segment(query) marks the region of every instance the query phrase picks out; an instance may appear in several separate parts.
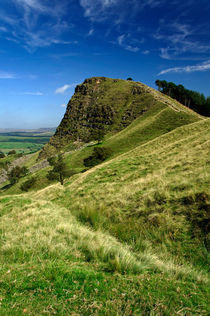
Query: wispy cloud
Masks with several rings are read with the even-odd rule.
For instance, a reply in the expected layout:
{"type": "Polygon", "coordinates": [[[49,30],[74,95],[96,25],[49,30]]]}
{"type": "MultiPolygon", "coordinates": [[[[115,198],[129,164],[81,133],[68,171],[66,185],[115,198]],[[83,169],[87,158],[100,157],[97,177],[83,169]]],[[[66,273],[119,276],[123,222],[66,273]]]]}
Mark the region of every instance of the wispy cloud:
{"type": "Polygon", "coordinates": [[[0,32],[7,32],[7,28],[2,26],[0,28],[0,32]]]}
{"type": "Polygon", "coordinates": [[[142,54],[145,55],[149,55],[150,53],[150,51],[149,50],[146,50],[142,51],[142,54]]]}
{"type": "Polygon", "coordinates": [[[139,34],[143,32],[142,28],[139,24],[139,14],[142,14],[144,8],[148,6],[148,7],[153,8],[166,0],[128,0],[130,1],[122,0],[80,0],[80,4],[84,11],[84,16],[91,21],[91,27],[90,31],[88,35],[92,35],[93,29],[97,35],[98,27],[99,22],[105,26],[104,38],[110,37],[115,33],[115,39],[112,37],[108,42],[116,44],[116,42],[124,49],[131,52],[138,52],[140,49],[140,44],[142,44],[142,40],[139,34]],[[138,16],[138,19],[135,18],[138,16]]]}
{"type": "Polygon", "coordinates": [[[0,71],[0,79],[16,79],[17,77],[17,75],[13,73],[6,72],[2,71],[0,71]]]}
{"type": "Polygon", "coordinates": [[[160,27],[154,37],[156,40],[160,40],[161,42],[166,44],[166,47],[160,48],[160,57],[164,59],[174,59],[178,56],[186,54],[202,54],[210,52],[210,45],[201,43],[198,38],[199,38],[198,34],[198,30],[190,25],[183,23],[174,22],[170,24],[164,22],[166,21],[161,21],[160,27]]]}
{"type": "Polygon", "coordinates": [[[37,91],[39,92],[23,92],[19,94],[24,95],[38,96],[43,96],[44,94],[44,93],[37,91]]]}
{"type": "Polygon", "coordinates": [[[10,32],[7,40],[13,41],[20,44],[30,52],[32,52],[39,47],[46,47],[52,45],[62,44],[67,45],[77,43],[74,41],[67,41],[63,39],[63,34],[73,26],[71,24],[66,22],[64,18],[67,11],[66,7],[68,3],[65,1],[59,2],[55,0],[50,1],[52,2],[37,0],[11,0],[11,1],[16,9],[12,15],[7,12],[0,11],[0,19],[5,25],[9,27],[10,32]]]}
{"type": "Polygon", "coordinates": [[[68,105],[64,104],[66,103],[59,105],[64,108],[68,105]]]}
{"type": "Polygon", "coordinates": [[[154,8],[158,6],[162,3],[166,1],[164,0],[140,0],[142,1],[136,0],[125,1],[119,0],[80,0],[80,4],[83,9],[84,9],[84,13],[85,17],[89,18],[92,22],[98,22],[103,21],[110,17],[110,15],[112,15],[116,16],[116,18],[115,22],[123,21],[122,20],[124,17],[128,15],[132,15],[135,11],[136,13],[140,10],[141,10],[147,6],[154,8]]]}
{"type": "Polygon", "coordinates": [[[88,33],[87,36],[89,36],[93,35],[94,31],[94,30],[95,29],[91,28],[88,33]]]}
{"type": "Polygon", "coordinates": [[[210,70],[210,60],[207,61],[200,64],[181,67],[175,67],[166,69],[161,71],[158,75],[161,75],[169,73],[185,73],[198,72],[210,70]]]}
{"type": "Polygon", "coordinates": [[[86,18],[87,16],[90,20],[95,21],[102,21],[107,18],[107,13],[110,9],[111,8],[119,3],[119,0],[93,0],[95,1],[89,0],[80,0],[80,4],[83,9],[84,9],[84,14],[86,18]]]}
{"type": "Polygon", "coordinates": [[[49,57],[52,58],[57,59],[61,59],[71,57],[75,57],[81,55],[78,53],[74,52],[70,52],[68,53],[64,53],[50,54],[49,57]]]}
{"type": "MultiPolygon", "coordinates": [[[[137,40],[131,38],[130,34],[126,35],[127,34],[123,34],[121,35],[117,38],[117,40],[118,44],[126,50],[133,52],[137,52],[141,49],[140,48],[134,45],[131,44],[137,40]],[[132,43],[129,43],[130,42],[132,43]]],[[[140,41],[136,41],[139,43],[140,43],[140,41]]],[[[143,41],[142,39],[141,44],[143,41]]]]}
{"type": "Polygon", "coordinates": [[[71,84],[66,84],[61,87],[57,88],[55,91],[56,94],[63,94],[69,90],[71,88],[75,88],[77,84],[78,83],[75,83],[71,84]]]}

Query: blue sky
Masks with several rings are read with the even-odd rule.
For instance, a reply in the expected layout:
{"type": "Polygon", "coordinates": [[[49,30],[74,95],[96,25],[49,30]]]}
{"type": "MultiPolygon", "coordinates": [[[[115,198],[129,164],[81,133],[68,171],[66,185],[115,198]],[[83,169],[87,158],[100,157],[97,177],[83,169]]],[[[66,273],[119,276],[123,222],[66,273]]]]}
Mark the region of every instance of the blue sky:
{"type": "Polygon", "coordinates": [[[67,0],[1,0],[0,5],[0,128],[24,128],[53,127],[58,125],[65,111],[65,106],[73,93],[76,84],[83,82],[85,78],[96,76],[103,76],[125,79],[129,77],[153,87],[156,79],[171,81],[183,84],[187,88],[203,92],[206,96],[210,94],[210,0],[67,0]]]}

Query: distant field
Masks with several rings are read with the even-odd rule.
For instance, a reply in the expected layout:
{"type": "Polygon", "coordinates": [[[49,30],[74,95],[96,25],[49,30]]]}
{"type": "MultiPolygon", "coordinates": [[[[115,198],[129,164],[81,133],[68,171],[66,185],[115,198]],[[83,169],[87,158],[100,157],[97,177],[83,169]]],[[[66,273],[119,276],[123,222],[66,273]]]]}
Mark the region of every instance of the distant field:
{"type": "Polygon", "coordinates": [[[23,133],[17,132],[18,133],[11,132],[13,133],[1,133],[0,136],[0,151],[1,151],[7,154],[10,150],[15,150],[19,153],[25,153],[34,152],[40,150],[49,140],[53,133],[54,132],[49,132],[47,133],[48,135],[46,137],[46,133],[40,134],[42,133],[37,134],[27,133],[21,132],[23,133]]]}

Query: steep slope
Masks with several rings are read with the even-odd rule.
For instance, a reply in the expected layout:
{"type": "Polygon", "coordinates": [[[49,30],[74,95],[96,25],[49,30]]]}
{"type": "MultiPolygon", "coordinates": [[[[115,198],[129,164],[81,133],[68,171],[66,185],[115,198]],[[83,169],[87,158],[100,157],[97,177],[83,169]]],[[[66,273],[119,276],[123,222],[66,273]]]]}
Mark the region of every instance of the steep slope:
{"type": "Polygon", "coordinates": [[[45,314],[115,315],[208,315],[208,298],[209,294],[207,262],[209,205],[209,158],[210,118],[183,126],[149,141],[83,173],[71,177],[64,186],[55,184],[41,190],[15,196],[0,197],[1,248],[0,253],[1,273],[1,298],[0,313],[4,315],[18,314],[40,315],[45,314]]]}
{"type": "MultiPolygon", "coordinates": [[[[83,142],[88,142],[94,139],[97,130],[103,130],[107,136],[113,135],[129,126],[137,118],[144,121],[150,117],[155,121],[155,117],[164,110],[166,110],[157,123],[155,127],[160,132],[156,135],[167,132],[179,126],[191,123],[203,118],[202,117],[178,103],[178,102],[139,82],[135,82],[123,80],[100,77],[93,77],[95,78],[86,79],[83,84],[76,86],[75,93],[69,102],[63,119],[57,129],[55,135],[51,138],[50,143],[45,146],[43,151],[41,151],[40,158],[54,154],[57,149],[74,148],[75,144],[83,142]]],[[[151,131],[147,127],[147,133],[152,135],[151,131]]]]}

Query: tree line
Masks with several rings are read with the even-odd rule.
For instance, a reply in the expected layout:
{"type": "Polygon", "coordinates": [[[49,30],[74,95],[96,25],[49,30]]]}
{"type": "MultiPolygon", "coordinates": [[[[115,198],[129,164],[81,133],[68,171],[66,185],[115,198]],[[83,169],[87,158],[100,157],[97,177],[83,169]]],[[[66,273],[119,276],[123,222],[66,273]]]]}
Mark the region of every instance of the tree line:
{"type": "Polygon", "coordinates": [[[156,80],[155,83],[157,86],[159,91],[175,99],[184,105],[195,111],[200,114],[206,116],[210,116],[210,97],[205,98],[204,94],[191,90],[186,89],[183,85],[179,84],[180,85],[177,85],[172,82],[168,82],[164,80],[156,80]]]}

